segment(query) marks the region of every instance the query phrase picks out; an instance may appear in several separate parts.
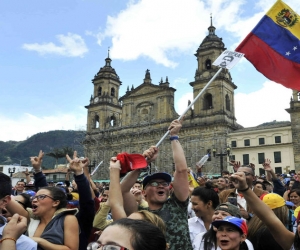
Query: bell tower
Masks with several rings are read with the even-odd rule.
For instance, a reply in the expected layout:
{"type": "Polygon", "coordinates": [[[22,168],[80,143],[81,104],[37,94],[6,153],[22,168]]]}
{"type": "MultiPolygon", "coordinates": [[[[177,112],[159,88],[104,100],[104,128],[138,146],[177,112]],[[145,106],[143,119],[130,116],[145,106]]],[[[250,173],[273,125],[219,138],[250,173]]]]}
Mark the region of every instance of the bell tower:
{"type": "Polygon", "coordinates": [[[290,114],[291,121],[292,137],[292,139],[294,154],[295,170],[298,171],[300,170],[300,146],[299,148],[300,142],[300,96],[300,92],[295,90],[293,90],[293,94],[290,101],[290,108],[285,110],[290,114]]]}
{"type": "Polygon", "coordinates": [[[119,102],[119,91],[121,84],[121,82],[114,68],[111,67],[111,60],[109,56],[109,49],[108,52],[108,56],[105,60],[105,66],[100,68],[98,72],[92,80],[94,87],[93,93],[91,96],[89,105],[84,107],[88,108],[87,127],[87,132],[92,133],[97,131],[106,129],[110,127],[120,126],[122,109],[121,105],[119,102]]]}
{"type": "MultiPolygon", "coordinates": [[[[201,125],[221,123],[222,124],[226,124],[235,129],[237,128],[234,106],[234,91],[237,87],[232,81],[231,74],[224,68],[217,78],[210,85],[195,103],[193,113],[195,121],[197,120],[197,124],[201,125]]],[[[212,64],[222,52],[226,49],[222,39],[218,37],[215,33],[216,28],[213,25],[211,16],[210,25],[208,28],[208,34],[202,42],[197,50],[195,55],[198,63],[194,79],[190,84],[193,88],[194,99],[198,94],[215,74],[220,69],[212,64]]]]}

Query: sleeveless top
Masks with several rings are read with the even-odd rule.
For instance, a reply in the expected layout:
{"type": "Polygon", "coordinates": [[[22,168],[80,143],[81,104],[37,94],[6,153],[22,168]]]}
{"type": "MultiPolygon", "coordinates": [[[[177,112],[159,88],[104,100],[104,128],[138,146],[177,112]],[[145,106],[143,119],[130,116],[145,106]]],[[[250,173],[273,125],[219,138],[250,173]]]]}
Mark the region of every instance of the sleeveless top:
{"type": "MultiPolygon", "coordinates": [[[[55,212],[55,213],[51,220],[46,226],[43,232],[40,237],[54,244],[63,245],[64,245],[64,221],[66,216],[69,215],[74,215],[79,211],[76,209],[60,209],[55,212]]],[[[40,221],[35,219],[37,218],[31,218],[31,221],[29,225],[28,230],[29,236],[33,236],[37,227],[40,221]]],[[[44,249],[39,246],[38,246],[37,250],[42,250],[44,249]]],[[[32,216],[31,212],[30,214],[30,218],[32,216]]]]}

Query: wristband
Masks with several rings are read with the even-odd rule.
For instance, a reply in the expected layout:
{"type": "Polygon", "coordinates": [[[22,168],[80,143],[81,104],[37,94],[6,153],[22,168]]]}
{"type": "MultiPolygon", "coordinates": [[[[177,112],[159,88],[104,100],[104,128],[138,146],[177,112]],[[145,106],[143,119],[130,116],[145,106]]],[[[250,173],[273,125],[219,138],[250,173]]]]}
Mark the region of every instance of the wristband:
{"type": "Polygon", "coordinates": [[[175,135],[176,136],[171,136],[170,139],[170,141],[177,140],[179,139],[179,136],[175,135]]]}
{"type": "Polygon", "coordinates": [[[245,191],[249,190],[249,185],[247,188],[242,190],[238,189],[238,192],[247,192],[245,191]]]}
{"type": "Polygon", "coordinates": [[[40,168],[38,169],[32,169],[33,173],[35,174],[41,172],[43,170],[40,168]]]}
{"type": "Polygon", "coordinates": [[[16,239],[8,237],[1,239],[0,242],[1,243],[5,240],[13,240],[16,244],[16,239]]]}

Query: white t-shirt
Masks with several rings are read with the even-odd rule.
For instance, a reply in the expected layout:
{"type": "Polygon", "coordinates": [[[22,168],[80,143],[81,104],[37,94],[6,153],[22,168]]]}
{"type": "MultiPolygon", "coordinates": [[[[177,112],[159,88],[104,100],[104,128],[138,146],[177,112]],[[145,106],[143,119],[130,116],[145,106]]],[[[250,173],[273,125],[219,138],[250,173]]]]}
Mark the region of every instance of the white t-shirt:
{"type": "Polygon", "coordinates": [[[205,232],[207,231],[204,224],[203,220],[200,218],[198,218],[197,216],[189,219],[188,220],[189,229],[191,241],[193,243],[195,237],[200,233],[205,232]]]}

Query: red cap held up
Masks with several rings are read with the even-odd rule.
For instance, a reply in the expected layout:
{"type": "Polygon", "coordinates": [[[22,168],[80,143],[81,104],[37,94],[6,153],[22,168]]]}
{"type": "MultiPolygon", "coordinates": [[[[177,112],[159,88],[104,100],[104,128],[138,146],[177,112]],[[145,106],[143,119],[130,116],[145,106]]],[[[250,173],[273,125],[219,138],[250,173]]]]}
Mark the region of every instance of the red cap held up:
{"type": "Polygon", "coordinates": [[[119,160],[121,165],[121,169],[120,174],[125,174],[133,170],[146,168],[148,164],[144,156],[140,154],[129,154],[125,152],[124,152],[117,154],[117,160],[119,160]]]}

